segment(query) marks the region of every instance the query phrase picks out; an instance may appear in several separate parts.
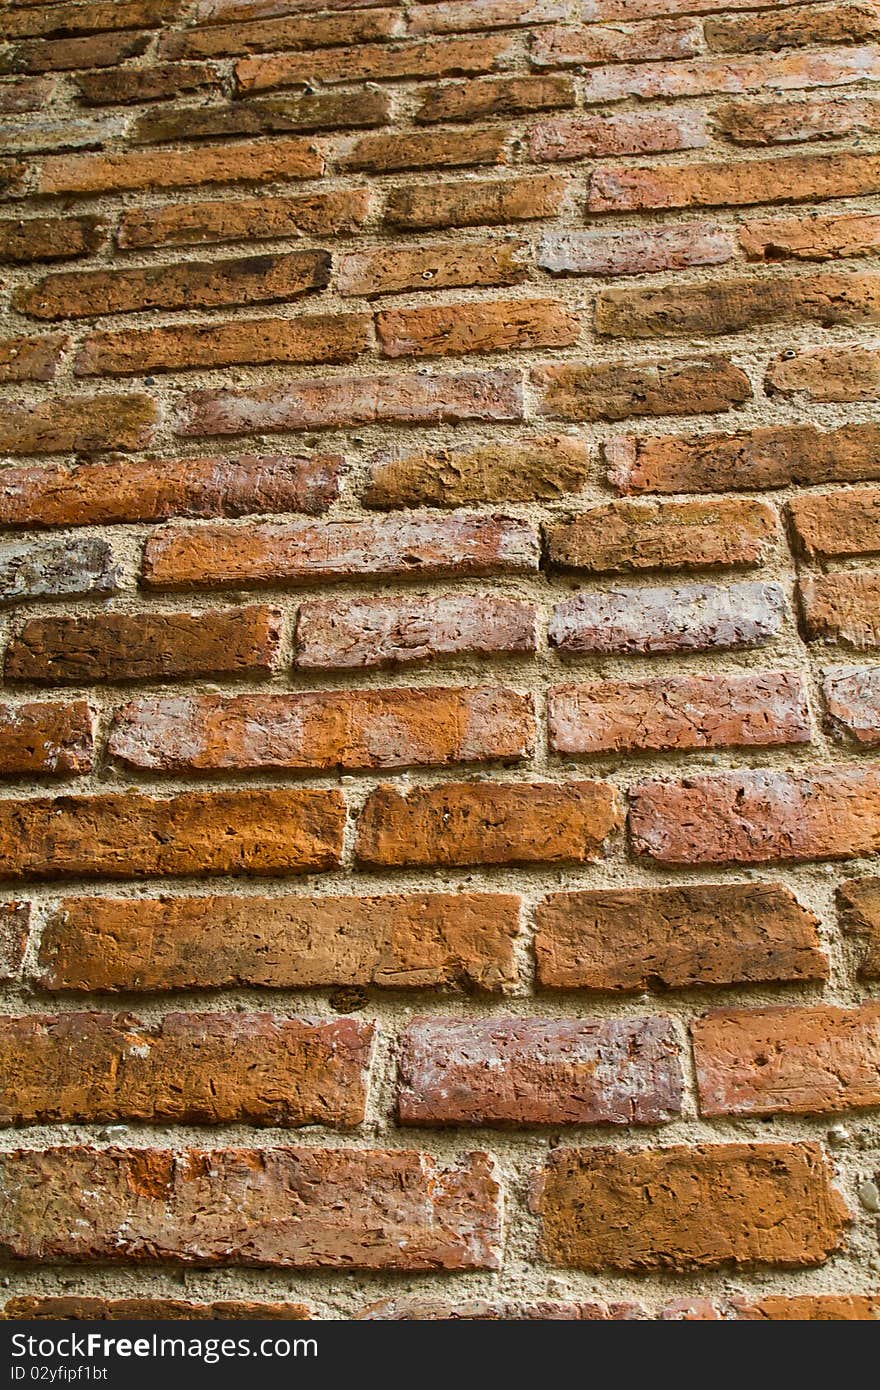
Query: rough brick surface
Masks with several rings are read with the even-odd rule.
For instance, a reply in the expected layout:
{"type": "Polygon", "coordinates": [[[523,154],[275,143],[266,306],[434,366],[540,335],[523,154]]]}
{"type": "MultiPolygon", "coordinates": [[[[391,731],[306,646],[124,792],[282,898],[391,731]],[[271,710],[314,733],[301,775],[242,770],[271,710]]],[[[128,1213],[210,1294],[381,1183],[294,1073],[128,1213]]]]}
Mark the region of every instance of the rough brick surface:
{"type": "Polygon", "coordinates": [[[131,1298],[113,1299],[85,1296],[50,1297],[21,1296],[8,1300],[0,1317],[8,1319],[66,1320],[85,1321],[118,1320],[206,1321],[215,1320],[308,1320],[311,1315],[306,1305],[295,1303],[252,1302],[231,1300],[202,1303],[166,1298],[131,1298]]]}
{"type": "Polygon", "coordinates": [[[751,389],[746,375],[726,359],[710,358],[702,361],[598,365],[571,365],[540,367],[533,371],[532,380],[539,394],[539,410],[541,414],[565,420],[616,420],[645,415],[686,415],[722,412],[738,406],[751,397],[751,389]]]}
{"type": "Polygon", "coordinates": [[[94,729],[94,711],[85,700],[66,703],[49,701],[17,704],[0,703],[0,775],[6,777],[42,774],[61,777],[90,771],[93,765],[94,729]]]}
{"type": "Polygon", "coordinates": [[[760,502],[733,499],[719,502],[621,502],[588,509],[570,521],[548,527],[546,534],[548,563],[564,569],[600,573],[625,573],[629,571],[757,565],[764,558],[777,531],[774,511],[760,502]]]}
{"type": "Polygon", "coordinates": [[[589,448],[585,442],[567,435],[552,435],[508,443],[488,443],[470,452],[439,451],[424,454],[380,455],[376,457],[363,499],[367,506],[385,508],[432,506],[456,507],[487,501],[548,501],[580,491],[588,477],[589,448]]]}
{"type": "Polygon", "coordinates": [[[783,593],[777,584],[758,582],[727,586],[703,585],[633,589],[619,588],[583,593],[556,606],[549,629],[551,644],[566,653],[622,654],[746,648],[765,644],[779,632],[786,611],[783,593]]]}
{"type": "Polygon", "coordinates": [[[842,924],[846,931],[862,939],[865,948],[860,965],[860,974],[867,978],[880,978],[880,880],[873,878],[847,880],[838,890],[838,903],[842,924]]]}

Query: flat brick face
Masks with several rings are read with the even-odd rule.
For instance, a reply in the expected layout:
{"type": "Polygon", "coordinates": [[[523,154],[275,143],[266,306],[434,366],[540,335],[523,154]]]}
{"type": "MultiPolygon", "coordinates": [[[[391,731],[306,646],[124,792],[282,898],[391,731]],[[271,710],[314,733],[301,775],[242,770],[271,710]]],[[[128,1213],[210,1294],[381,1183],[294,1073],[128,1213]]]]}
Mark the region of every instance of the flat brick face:
{"type": "Polygon", "coordinates": [[[0,65],[0,1161],[0,1257],[20,1267],[0,1320],[877,1320],[878,1164],[865,1146],[880,1099],[876,983],[880,975],[880,209],[880,22],[877,0],[15,0],[5,5],[0,65]],[[285,1130],[315,1127],[293,1150],[285,1130]]]}

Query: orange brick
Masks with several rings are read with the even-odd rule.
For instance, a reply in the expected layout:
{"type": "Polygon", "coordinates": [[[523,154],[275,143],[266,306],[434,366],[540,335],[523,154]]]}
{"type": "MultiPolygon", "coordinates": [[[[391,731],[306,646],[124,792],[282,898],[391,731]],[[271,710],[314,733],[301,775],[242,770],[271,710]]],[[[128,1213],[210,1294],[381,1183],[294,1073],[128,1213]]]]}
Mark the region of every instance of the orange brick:
{"type": "Polygon", "coordinates": [[[663,152],[704,147],[709,139],[704,114],[684,109],[661,114],[655,111],[647,115],[637,112],[607,116],[594,114],[573,118],[558,118],[538,124],[530,132],[530,151],[533,161],[555,161],[663,152]]]}
{"type": "Polygon", "coordinates": [[[361,13],[349,13],[319,17],[293,15],[239,24],[189,28],[166,33],[159,42],[159,57],[173,60],[225,56],[238,57],[242,54],[318,48],[328,45],[363,42],[389,37],[399,31],[400,22],[394,9],[371,9],[361,13]]]}
{"type": "Polygon", "coordinates": [[[362,495],[366,506],[382,508],[432,506],[452,507],[488,501],[548,501],[581,490],[588,478],[589,445],[573,436],[557,435],[509,442],[489,443],[463,453],[444,449],[413,455],[377,454],[373,461],[369,481],[362,495]]]}
{"type": "Polygon", "coordinates": [[[361,295],[370,298],[402,291],[432,290],[455,287],[510,285],[525,279],[528,273],[523,255],[525,243],[508,240],[501,243],[452,243],[426,246],[392,245],[347,254],[340,257],[336,273],[336,289],[343,296],[361,295]]]}
{"type": "Polygon", "coordinates": [[[781,143],[840,137],[846,135],[876,133],[880,126],[880,102],[873,98],[823,97],[814,99],[791,101],[733,102],[724,105],[714,114],[720,132],[737,145],[771,145],[781,143]]]}
{"type": "Polygon", "coordinates": [[[18,979],[30,937],[30,904],[22,902],[6,901],[0,904],[0,981],[7,982],[18,979]]]}
{"type": "Polygon", "coordinates": [[[805,634],[808,640],[837,644],[857,650],[872,650],[880,646],[880,572],[849,571],[823,575],[808,576],[799,581],[799,595],[805,634]]]}
{"type": "Polygon", "coordinates": [[[387,173],[409,169],[489,165],[498,166],[506,163],[510,133],[500,127],[473,128],[466,132],[431,132],[421,131],[411,134],[370,135],[358,139],[350,150],[342,155],[339,162],[343,169],[387,173]]]}
{"type": "Polygon", "coordinates": [[[859,965],[860,978],[873,979],[880,978],[880,879],[867,877],[845,881],[837,890],[837,901],[841,925],[847,934],[861,938],[864,947],[859,965]]]}
{"type": "MultiPolygon", "coordinates": [[[[811,493],[793,498],[787,510],[799,546],[810,558],[838,556],[870,555],[880,552],[880,488],[859,487],[827,493],[811,493]]],[[[839,576],[827,576],[834,582],[839,576]]]]}
{"type": "Polygon", "coordinates": [[[32,455],[74,452],[86,454],[111,450],[133,451],[148,446],[152,440],[159,417],[159,407],[151,397],[141,394],[117,396],[103,394],[97,397],[80,396],[57,397],[26,406],[10,404],[6,407],[0,427],[0,451],[14,455],[32,455]]]}
{"type": "Polygon", "coordinates": [[[765,389],[769,395],[795,396],[801,394],[808,400],[828,402],[845,402],[880,399],[880,351],[852,344],[838,347],[805,349],[799,352],[790,349],[770,362],[765,378],[765,389]]]}
{"type": "Polygon", "coordinates": [[[708,357],[701,359],[635,363],[612,362],[599,364],[570,362],[533,368],[530,376],[538,394],[537,410],[541,415],[564,420],[615,420],[648,415],[683,415],[721,412],[742,404],[753,396],[750,384],[744,371],[724,357],[708,357]]]}
{"type": "Polygon", "coordinates": [[[522,300],[453,304],[426,308],[387,310],[376,314],[376,325],[383,352],[387,357],[453,355],[510,350],[515,348],[560,347],[575,344],[582,333],[579,316],[554,300],[522,300]]]}
{"type": "Polygon", "coordinates": [[[545,527],[546,559],[551,566],[597,573],[623,573],[648,569],[679,569],[761,564],[778,532],[773,509],[759,501],[731,499],[719,502],[617,502],[588,509],[569,521],[545,527]]]}
{"type": "Polygon", "coordinates": [[[784,218],[750,221],[739,227],[738,233],[741,246],[749,260],[776,262],[781,259],[820,260],[868,256],[875,254],[880,244],[880,215],[858,214],[814,215],[797,218],[784,218]]]}
{"type": "Polygon", "coordinates": [[[797,6],[778,13],[729,16],[707,19],[704,25],[705,35],[710,48],[718,52],[741,53],[760,52],[816,44],[856,43],[880,36],[880,15],[871,3],[845,3],[828,7],[808,5],[797,6]]]}
{"type": "Polygon", "coordinates": [[[581,66],[693,57],[701,51],[702,30],[699,22],[689,18],[675,19],[664,18],[633,25],[629,28],[596,26],[570,26],[546,29],[533,35],[530,58],[534,65],[553,67],[570,65],[581,66]]]}
{"type": "Polygon", "coordinates": [[[566,190],[564,179],[548,176],[535,176],[484,182],[474,181],[411,186],[392,190],[386,199],[385,222],[389,226],[406,230],[426,230],[483,225],[494,225],[553,217],[561,210],[566,190]]]}
{"type": "Polygon", "coordinates": [[[452,82],[429,89],[423,94],[414,119],[420,123],[468,121],[496,116],[510,116],[557,108],[572,108],[575,104],[575,86],[571,77],[560,75],[541,75],[528,77],[478,78],[468,81],[452,82]]]}
{"type": "Polygon", "coordinates": [[[106,226],[97,216],[69,218],[49,217],[0,219],[0,253],[4,260],[21,263],[49,260],[71,259],[88,254],[98,249],[106,239],[106,226]]]}
{"type": "Polygon", "coordinates": [[[220,1301],[202,1303],[166,1298],[133,1298],[111,1299],[94,1296],[61,1296],[57,1297],[19,1296],[7,1302],[0,1317],[5,1319],[98,1321],[103,1320],[221,1321],[236,1320],[307,1320],[312,1316],[304,1304],[234,1301],[220,1301]]]}
{"type": "Polygon", "coordinates": [[[0,341],[0,382],[15,381],[49,381],[54,378],[59,364],[70,341],[66,335],[58,334],[39,337],[19,337],[0,341]]]}
{"type": "Polygon", "coordinates": [[[314,144],[306,138],[290,138],[201,147],[193,150],[161,149],[114,154],[96,154],[53,156],[42,160],[36,179],[35,192],[42,194],[72,194],[91,195],[132,190],[169,189],[246,182],[263,183],[320,176],[324,167],[323,158],[314,144]]]}
{"type": "Polygon", "coordinates": [[[127,210],[120,217],[117,234],[118,245],[125,249],[168,245],[191,245],[305,236],[324,236],[354,234],[363,224],[370,206],[370,193],[366,188],[287,197],[240,198],[207,202],[172,204],[127,210]]]}
{"type": "Polygon", "coordinates": [[[7,777],[34,775],[66,776],[91,771],[93,764],[94,729],[94,712],[85,700],[66,703],[28,703],[16,705],[5,702],[0,705],[0,775],[7,777]]]}
{"type": "Polygon", "coordinates": [[[392,42],[385,44],[362,44],[353,48],[331,48],[299,54],[244,58],[236,64],[235,75],[239,89],[244,93],[310,83],[316,80],[326,84],[443,77],[494,72],[509,65],[515,49],[506,35],[424,42],[392,42]]]}

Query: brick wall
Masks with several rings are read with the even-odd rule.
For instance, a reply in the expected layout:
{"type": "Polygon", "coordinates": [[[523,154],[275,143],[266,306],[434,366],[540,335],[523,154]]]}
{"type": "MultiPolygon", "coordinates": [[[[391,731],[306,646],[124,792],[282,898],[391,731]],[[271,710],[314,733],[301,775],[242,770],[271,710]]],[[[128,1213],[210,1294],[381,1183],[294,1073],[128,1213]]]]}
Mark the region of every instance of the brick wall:
{"type": "Polygon", "coordinates": [[[177,0],[42,4],[4,5],[0,77],[3,282],[0,543],[4,691],[0,703],[0,1125],[0,1258],[8,1314],[221,1316],[850,1319],[880,1316],[880,873],[880,271],[880,12],[874,0],[461,0],[377,5],[351,0],[177,0]]]}

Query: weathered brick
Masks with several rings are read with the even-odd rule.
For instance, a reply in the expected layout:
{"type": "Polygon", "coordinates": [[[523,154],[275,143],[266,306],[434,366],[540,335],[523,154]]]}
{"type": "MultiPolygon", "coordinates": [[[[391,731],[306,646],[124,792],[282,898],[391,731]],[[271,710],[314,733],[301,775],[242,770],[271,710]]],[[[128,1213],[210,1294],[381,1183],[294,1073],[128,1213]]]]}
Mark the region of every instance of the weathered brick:
{"type": "Polygon", "coordinates": [[[876,81],[878,49],[869,45],[846,50],[834,48],[803,53],[788,53],[773,57],[731,56],[693,57],[686,61],[678,61],[612,65],[593,68],[583,79],[584,100],[588,103],[601,103],[634,97],[647,100],[677,97],[690,97],[713,93],[738,93],[763,90],[782,91],[795,89],[833,87],[860,81],[876,81]]]}
{"type": "Polygon", "coordinates": [[[342,795],[336,791],[279,789],[178,794],[161,800],[135,792],[59,798],[38,798],[0,801],[0,846],[2,853],[2,878],[8,881],[89,877],[123,879],[185,874],[241,874],[282,875],[328,869],[339,865],[345,812],[342,795]]]}
{"type": "Polygon", "coordinates": [[[370,192],[365,188],[290,197],[270,197],[176,204],[126,210],[121,215],[117,235],[118,246],[127,249],[165,245],[189,245],[311,236],[352,235],[362,226],[370,206],[370,192]]]}
{"type": "Polygon", "coordinates": [[[598,1019],[516,1018],[469,1019],[426,1017],[412,1021],[399,1038],[398,1118],[403,1125],[656,1125],[674,1118],[681,1110],[683,1081],[677,1036],[670,1020],[660,1017],[598,1019]]]}
{"type": "Polygon", "coordinates": [[[863,133],[876,133],[880,126],[880,101],[866,97],[826,97],[810,100],[789,101],[733,102],[724,105],[715,112],[715,119],[721,133],[737,145],[764,145],[838,137],[863,133]]]}
{"type": "Polygon", "coordinates": [[[880,1320],[880,1300],[870,1295],[822,1294],[792,1296],[770,1295],[754,1303],[748,1303],[743,1300],[735,1300],[735,1317],[740,1320],[880,1320]]]}
{"type": "Polygon", "coordinates": [[[830,574],[803,577],[799,582],[799,595],[805,632],[808,640],[837,644],[857,650],[872,650],[880,646],[880,573],[849,571],[830,574]]]}
{"type": "Polygon", "coordinates": [[[254,606],[195,613],[180,612],[100,613],[83,617],[31,618],[11,640],[7,648],[4,671],[7,680],[46,685],[180,679],[221,675],[245,676],[271,673],[278,657],[283,617],[278,609],[254,606]]]}
{"type": "Polygon", "coordinates": [[[421,123],[466,121],[491,117],[518,115],[545,110],[575,107],[575,87],[572,78],[562,75],[540,75],[528,77],[479,78],[468,81],[454,82],[426,90],[415,114],[415,120],[421,123]]]}
{"type": "Polygon", "coordinates": [[[719,747],[769,746],[809,742],[812,734],[803,678],[794,673],[762,673],[736,676],[698,675],[651,679],[636,682],[602,681],[551,689],[548,719],[551,749],[562,754],[590,754],[650,750],[669,751],[719,747]]]}
{"type": "Polygon", "coordinates": [[[0,981],[16,980],[20,974],[29,939],[31,907],[29,903],[10,901],[0,902],[0,981]]]}
{"type": "Polygon", "coordinates": [[[810,493],[794,497],[788,507],[788,514],[799,546],[810,558],[874,554],[880,551],[880,488],[862,487],[827,493],[810,493]]]}
{"type": "Polygon", "coordinates": [[[158,28],[162,22],[176,19],[180,0],[115,0],[115,3],[62,4],[48,5],[33,3],[24,8],[17,8],[3,18],[6,39],[40,36],[72,36],[114,30],[158,28]]]}
{"type": "Polygon", "coordinates": [[[0,341],[0,382],[17,381],[51,381],[70,340],[65,334],[55,334],[38,337],[18,337],[0,341]]]}
{"type": "Polygon", "coordinates": [[[670,166],[599,168],[591,174],[587,208],[594,213],[674,208],[740,206],[772,202],[798,202],[865,195],[880,192],[880,155],[840,153],[829,155],[793,155],[773,159],[670,166]]]}
{"type": "Polygon", "coordinates": [[[288,1148],[188,1150],[96,1149],[77,1147],[6,1152],[0,1160],[0,1179],[7,1197],[0,1223],[0,1249],[6,1257],[46,1263],[121,1262],[272,1267],[419,1271],[493,1269],[500,1265],[501,1193],[491,1158],[479,1152],[460,1156],[453,1167],[441,1168],[432,1155],[404,1150],[288,1148]]]}
{"type": "Polygon", "coordinates": [[[540,415],[567,420],[616,420],[648,415],[680,415],[722,412],[742,404],[753,395],[746,373],[723,356],[698,359],[631,363],[613,362],[600,364],[569,362],[533,368],[530,376],[538,392],[537,410],[540,415]]]}
{"type": "Polygon", "coordinates": [[[269,18],[249,23],[188,28],[166,32],[159,42],[159,56],[169,60],[230,56],[237,57],[243,54],[319,48],[329,45],[364,42],[389,37],[399,31],[399,22],[396,10],[376,8],[360,13],[354,12],[338,15],[269,18]]]}
{"type": "Polygon", "coordinates": [[[391,190],[386,198],[385,221],[388,226],[409,230],[425,230],[482,225],[494,225],[554,217],[561,209],[566,191],[565,180],[551,176],[533,176],[511,179],[434,184],[429,187],[418,185],[391,190]]]}
{"type": "Polygon", "coordinates": [[[589,1270],[658,1271],[682,1272],[726,1266],[804,1267],[821,1264],[842,1244],[850,1212],[832,1181],[831,1167],[817,1144],[761,1144],[735,1143],[621,1152],[602,1148],[553,1150],[532,1191],[532,1206],[542,1219],[542,1255],[552,1264],[589,1270]]]}
{"type": "Polygon", "coordinates": [[[563,784],[494,783],[452,784],[415,788],[404,794],[389,784],[372,791],[359,818],[356,851],[357,861],[366,867],[587,862],[602,858],[606,838],[619,827],[620,819],[615,790],[603,782],[571,782],[563,784]]]}
{"type": "Polygon", "coordinates": [[[127,191],[197,187],[208,184],[263,183],[321,176],[325,162],[314,143],[303,137],[205,146],[190,150],[161,149],[113,154],[91,154],[48,157],[42,161],[36,178],[34,191],[41,194],[74,194],[89,195],[127,191]]]}
{"type": "MultiPolygon", "coordinates": [[[[358,1320],[542,1320],[637,1320],[646,1316],[639,1305],[622,1303],[603,1304],[594,1302],[574,1303],[546,1300],[527,1302],[496,1302],[474,1301],[452,1304],[433,1299],[406,1300],[388,1299],[369,1306],[357,1315],[358,1320]]],[[[6,1307],[22,1305],[26,1300],[14,1298],[6,1307]]]]}
{"type": "Polygon", "coordinates": [[[504,990],[518,981],[513,945],[519,929],[519,898],[513,894],[462,893],[368,897],[234,896],[139,898],[80,897],[63,899],[48,920],[40,943],[40,987],[50,991],[141,992],[232,987],[285,988],[343,986],[411,989],[455,986],[491,991],[504,990]]]}
{"type": "Polygon", "coordinates": [[[157,144],[240,136],[256,136],[298,131],[307,132],[385,125],[391,114],[387,94],[377,91],[365,91],[361,93],[318,93],[241,102],[219,107],[195,107],[164,108],[139,117],[129,137],[137,144],[157,144]]]}
{"type": "Polygon", "coordinates": [[[54,77],[32,77],[0,83],[0,112],[28,112],[45,110],[50,104],[57,92],[58,79],[54,77]]]}
{"type": "MultiPolygon", "coordinates": [[[[315,12],[315,0],[198,0],[193,18],[195,23],[206,24],[236,23],[295,14],[315,12]]],[[[376,0],[321,0],[320,11],[348,10],[376,7],[376,0]]]]}
{"type": "Polygon", "coordinates": [[[51,217],[12,218],[0,220],[0,256],[4,260],[19,263],[73,258],[94,252],[106,240],[106,227],[96,215],[75,218],[51,217]]]}
{"type": "Polygon", "coordinates": [[[386,245],[340,256],[336,271],[336,290],[343,296],[361,295],[370,298],[402,291],[432,290],[454,287],[511,285],[526,279],[528,271],[523,256],[526,244],[512,239],[502,242],[436,244],[428,246],[386,245]]]}
{"type": "Polygon", "coordinates": [[[27,172],[27,167],[24,163],[7,160],[0,160],[0,194],[5,195],[17,195],[24,192],[27,172]]]}
{"type": "Polygon", "coordinates": [[[491,687],[231,695],[201,694],[135,700],[116,712],[108,747],[111,756],[128,767],[165,772],[210,769],[362,770],[520,760],[534,751],[535,717],[532,696],[491,687]]]}
{"type": "Polygon", "coordinates": [[[373,1026],[350,1019],[320,1023],[228,1012],[167,1014],[151,1025],[128,1014],[70,1012],[58,1015],[5,1016],[0,1022],[0,1052],[4,1081],[0,1097],[0,1119],[6,1124],[136,1121],[205,1124],[242,1123],[286,1127],[320,1124],[346,1129],[361,1124],[365,1115],[373,1026]]]}
{"type": "Polygon", "coordinates": [[[150,42],[150,34],[120,33],[52,40],[34,39],[11,44],[0,57],[0,74],[37,74],[45,72],[57,72],[89,68],[111,67],[144,53],[150,42]]]}
{"type": "Polygon", "coordinates": [[[857,1008],[845,1009],[825,1005],[716,1011],[694,1020],[691,1026],[701,1115],[720,1115],[823,1114],[880,1105],[880,1003],[867,1003],[857,1008]]]}
{"type": "Polygon", "coordinates": [[[859,974],[861,978],[873,979],[880,978],[880,879],[868,877],[844,881],[837,889],[837,902],[841,925],[847,934],[861,938],[864,945],[864,950],[859,965],[859,974]]]}
{"type": "Polygon", "coordinates": [[[453,355],[510,350],[515,348],[562,347],[576,343],[582,331],[579,315],[555,300],[519,299],[506,301],[460,303],[422,308],[386,310],[376,314],[376,326],[383,353],[387,357],[453,355]]]}
{"type": "Polygon", "coordinates": [[[720,264],[730,260],[735,254],[734,241],[728,232],[711,222],[692,222],[685,225],[645,229],[625,229],[603,233],[571,231],[549,233],[541,240],[537,255],[537,264],[555,275],[584,275],[607,276],[636,275],[693,266],[720,264]]]}
{"type": "Polygon", "coordinates": [[[876,746],[880,741],[880,669],[873,667],[841,667],[825,671],[822,687],[829,728],[835,737],[864,746],[876,746]]]}
{"type": "Polygon", "coordinates": [[[3,1319],[99,1321],[103,1320],[220,1321],[239,1320],[308,1320],[312,1315],[305,1305],[291,1302],[283,1303],[253,1302],[227,1300],[203,1303],[167,1298],[134,1297],[117,1299],[94,1296],[71,1295],[51,1297],[21,1295],[9,1300],[0,1315],[3,1319]]]}
{"type": "Polygon", "coordinates": [[[769,396],[802,394],[809,400],[829,402],[845,402],[880,399],[880,350],[852,345],[814,348],[801,351],[790,350],[771,360],[765,378],[765,388],[769,396]]]}
{"type": "Polygon", "coordinates": [[[473,595],[437,594],[412,599],[375,597],[309,601],[300,607],[297,629],[295,662],[299,668],[336,669],[363,668],[424,662],[451,656],[477,656],[532,653],[536,650],[536,611],[532,604],[491,594],[473,595]]]}
{"type": "Polygon", "coordinates": [[[383,508],[430,506],[452,507],[487,501],[548,501],[581,490],[588,478],[589,447],[586,442],[566,434],[505,442],[491,442],[461,453],[443,449],[413,455],[381,454],[375,455],[369,480],[362,497],[367,506],[383,508]]]}
{"type": "Polygon", "coordinates": [[[149,309],[200,308],[287,300],[326,286],[330,277],[330,253],[323,251],[300,251],[278,256],[269,255],[203,262],[185,261],[143,269],[58,273],[13,293],[14,307],[20,312],[39,319],[61,319],[143,311],[149,309]]]}
{"type": "Polygon", "coordinates": [[[642,654],[702,650],[737,650],[766,644],[778,634],[787,613],[783,589],[776,583],[755,582],[723,586],[704,584],[677,587],[618,588],[584,592],[555,606],[548,634],[552,645],[567,654],[642,654]]]}
{"type": "Polygon", "coordinates": [[[390,42],[386,44],[363,44],[350,48],[334,48],[274,56],[244,58],[236,64],[235,75],[239,90],[248,92],[308,84],[316,80],[325,84],[385,81],[490,73],[508,67],[515,50],[508,36],[503,34],[424,42],[390,42]]]}
{"type": "Polygon", "coordinates": [[[797,901],[790,889],[778,884],[739,883],[608,889],[550,894],[538,907],[535,946],[539,981],[543,988],[641,991],[647,989],[710,987],[793,980],[825,980],[830,967],[820,941],[817,918],[797,901]]]}
{"type": "Polygon", "coordinates": [[[662,152],[699,148],[707,144],[709,139],[704,115],[700,112],[684,109],[665,113],[653,111],[648,115],[638,112],[620,113],[608,116],[594,114],[573,118],[558,118],[538,124],[530,131],[529,144],[531,159],[538,161],[558,161],[662,152]]]}
{"type": "Polygon", "coordinates": [[[176,516],[197,518],[236,517],[256,513],[301,511],[315,515],[325,511],[338,494],[343,461],[339,455],[243,455],[236,457],[205,457],[127,461],[123,470],[117,462],[5,467],[0,474],[0,527],[48,527],[163,520],[176,516]]]}
{"type": "Polygon", "coordinates": [[[47,702],[14,705],[7,702],[0,703],[0,775],[8,777],[46,774],[59,777],[91,771],[93,764],[94,732],[94,712],[85,700],[66,703],[47,702]]]}
{"type": "Polygon", "coordinates": [[[710,50],[729,53],[750,53],[817,44],[857,43],[880,35],[880,15],[872,3],[844,3],[826,7],[807,4],[784,10],[780,13],[727,16],[707,19],[704,23],[704,31],[710,50]]]}
{"type": "Polygon", "coordinates": [[[220,90],[221,81],[218,69],[214,65],[203,63],[152,63],[146,67],[113,69],[79,74],[73,79],[80,101],[88,105],[136,104],[175,98],[182,95],[207,89],[220,90]]]}
{"type": "Polygon", "coordinates": [[[869,256],[875,254],[880,246],[880,216],[866,213],[836,215],[806,215],[802,217],[749,221],[738,228],[739,242],[748,259],[774,262],[784,259],[804,260],[808,261],[869,256]]]}
{"type": "Polygon", "coordinates": [[[582,66],[692,57],[701,51],[702,30],[699,22],[689,18],[652,20],[626,28],[614,26],[561,26],[539,31],[532,38],[530,58],[535,66],[557,67],[569,65],[582,66]]]}
{"type": "Polygon", "coordinates": [[[239,320],[224,324],[187,324],[133,331],[94,333],[83,339],[73,364],[76,376],[111,375],[138,375],[155,372],[204,369],[228,365],[257,365],[265,363],[349,363],[369,349],[373,341],[371,316],[363,314],[311,314],[292,318],[239,320]]]}
{"type": "Polygon", "coordinates": [[[616,502],[589,509],[568,521],[546,526],[546,561],[554,567],[598,573],[622,573],[650,569],[671,569],[760,564],[777,534],[775,511],[762,501],[732,499],[718,502],[616,502]]]}
{"type": "Polygon", "coordinates": [[[809,322],[823,327],[872,325],[880,322],[880,277],[847,273],[824,273],[786,278],[725,281],[702,285],[680,285],[657,288],[636,288],[602,289],[596,303],[596,325],[598,333],[614,337],[664,337],[676,335],[702,336],[743,332],[762,325],[779,322],[809,322]]]}
{"type": "Polygon", "coordinates": [[[178,433],[195,436],[281,432],[332,428],[381,422],[408,425],[474,420],[486,422],[520,421],[523,417],[522,386],[518,372],[498,369],[475,373],[415,374],[303,380],[285,386],[281,384],[242,390],[207,390],[191,392],[184,399],[176,427],[178,433]]]}
{"type": "Polygon", "coordinates": [[[646,782],[631,791],[630,827],[635,853],[666,864],[737,863],[741,864],[855,857],[875,853],[880,847],[880,771],[872,765],[854,767],[818,768],[789,772],[767,769],[688,778],[681,782],[646,782]]]}
{"type": "Polygon", "coordinates": [[[563,0],[448,0],[448,3],[430,3],[414,6],[409,12],[409,31],[418,34],[444,33],[538,24],[564,20],[568,17],[568,8],[563,0]]]}
{"type": "Polygon", "coordinates": [[[371,518],[363,521],[314,523],[297,521],[231,526],[172,527],[152,533],[144,552],[144,583],[149,588],[170,590],[265,585],[300,585],[372,575],[414,575],[429,577],[527,573],[538,569],[538,544],[535,532],[527,522],[514,518],[460,512],[445,516],[371,518]]]}
{"type": "Polygon", "coordinates": [[[848,482],[880,477],[880,430],[873,424],[855,424],[825,431],[809,425],[763,427],[734,434],[706,434],[689,436],[619,437],[605,446],[609,482],[622,493],[658,492],[663,493],[755,490],[827,482],[848,482]]]}
{"type": "Polygon", "coordinates": [[[158,404],[150,397],[141,393],[123,396],[113,395],[58,397],[26,405],[7,404],[0,422],[0,452],[15,455],[32,455],[73,452],[86,454],[111,450],[133,451],[150,445],[160,414],[158,404]]]}
{"type": "Polygon", "coordinates": [[[49,116],[33,118],[25,122],[0,122],[0,151],[20,156],[48,150],[52,151],[95,148],[122,138],[125,133],[125,120],[118,117],[90,118],[77,119],[69,117],[58,119],[49,116]]]}
{"type": "Polygon", "coordinates": [[[58,540],[8,540],[0,542],[0,604],[14,604],[36,600],[93,596],[100,597],[115,593],[120,586],[120,572],[116,565],[114,553],[106,540],[90,535],[58,540]]]}
{"type": "Polygon", "coordinates": [[[351,149],[339,156],[339,164],[342,169],[388,173],[409,169],[488,165],[499,166],[506,164],[510,132],[498,127],[477,127],[465,132],[432,132],[422,131],[365,136],[356,141],[351,149]]]}

